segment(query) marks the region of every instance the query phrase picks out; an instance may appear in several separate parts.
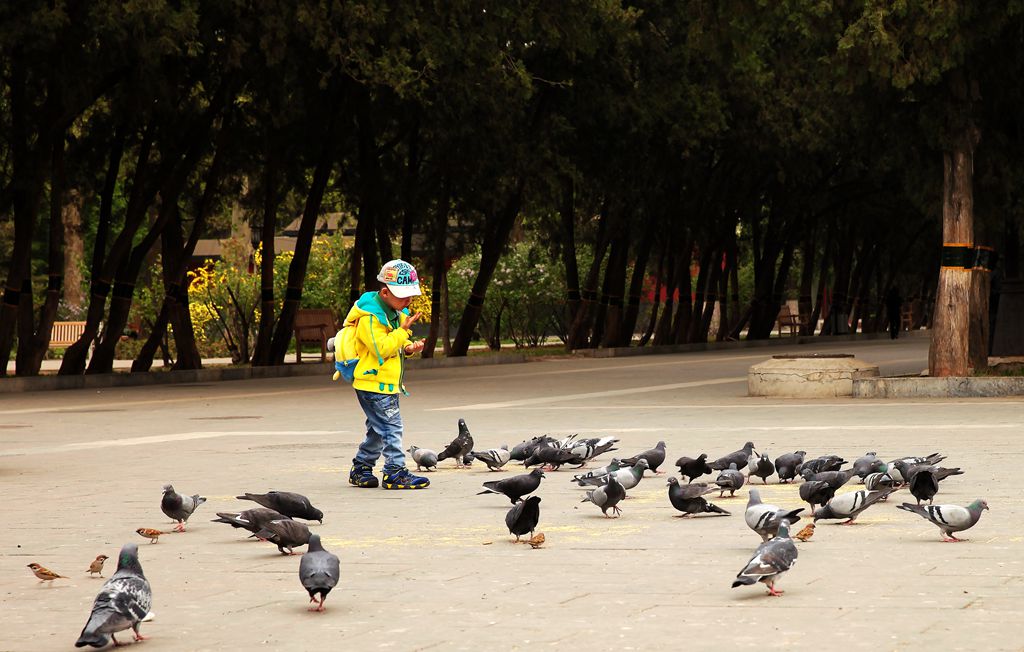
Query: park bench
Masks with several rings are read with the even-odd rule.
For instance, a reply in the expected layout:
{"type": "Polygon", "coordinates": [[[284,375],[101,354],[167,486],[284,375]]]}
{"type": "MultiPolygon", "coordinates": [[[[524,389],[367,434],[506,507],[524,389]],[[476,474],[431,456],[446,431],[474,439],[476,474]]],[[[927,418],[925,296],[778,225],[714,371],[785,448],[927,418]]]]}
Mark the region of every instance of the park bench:
{"type": "Polygon", "coordinates": [[[798,313],[793,313],[787,304],[783,304],[780,310],[777,318],[778,332],[781,338],[783,328],[789,328],[789,335],[795,336],[799,335],[799,331],[802,321],[798,313]]]}
{"type": "Polygon", "coordinates": [[[49,348],[66,348],[77,342],[84,332],[86,325],[86,321],[62,321],[60,322],[54,322],[52,326],[49,348]]]}
{"type": "Polygon", "coordinates": [[[301,363],[302,344],[321,344],[321,362],[326,361],[327,351],[327,340],[336,333],[336,325],[333,313],[330,309],[299,309],[296,313],[294,325],[294,333],[296,345],[296,362],[301,363]]]}

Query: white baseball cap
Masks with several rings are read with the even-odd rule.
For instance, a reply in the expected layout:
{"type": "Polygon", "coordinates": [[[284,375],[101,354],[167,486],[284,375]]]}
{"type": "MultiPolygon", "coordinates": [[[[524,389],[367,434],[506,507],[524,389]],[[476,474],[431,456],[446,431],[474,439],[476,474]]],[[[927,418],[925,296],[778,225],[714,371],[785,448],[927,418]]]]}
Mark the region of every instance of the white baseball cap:
{"type": "Polygon", "coordinates": [[[389,290],[395,297],[404,298],[421,295],[421,291],[417,272],[413,265],[400,259],[396,259],[386,262],[377,276],[377,280],[386,284],[389,290]]]}

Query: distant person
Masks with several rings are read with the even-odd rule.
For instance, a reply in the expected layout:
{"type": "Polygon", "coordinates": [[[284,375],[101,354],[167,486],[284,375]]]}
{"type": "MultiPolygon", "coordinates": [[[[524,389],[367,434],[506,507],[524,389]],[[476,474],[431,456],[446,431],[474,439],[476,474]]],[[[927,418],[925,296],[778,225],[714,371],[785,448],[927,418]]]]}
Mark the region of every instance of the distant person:
{"type": "Polygon", "coordinates": [[[406,468],[403,447],[403,423],[399,407],[399,395],[406,392],[403,384],[404,358],[421,351],[425,345],[423,341],[411,342],[411,328],[422,315],[418,312],[410,316],[408,309],[414,297],[421,294],[417,272],[409,262],[397,259],[385,263],[377,277],[381,287],[378,292],[365,292],[351,308],[335,342],[336,369],[352,383],[359,404],[366,416],[366,434],[355,455],[348,482],[356,487],[375,488],[379,486],[378,479],[373,473],[373,467],[383,452],[384,459],[382,485],[386,489],[424,489],[431,483],[427,478],[414,475],[406,468]]]}
{"type": "Polygon", "coordinates": [[[891,339],[897,339],[901,326],[901,318],[902,298],[896,286],[891,286],[888,291],[885,297],[885,304],[889,330],[891,339]]]}

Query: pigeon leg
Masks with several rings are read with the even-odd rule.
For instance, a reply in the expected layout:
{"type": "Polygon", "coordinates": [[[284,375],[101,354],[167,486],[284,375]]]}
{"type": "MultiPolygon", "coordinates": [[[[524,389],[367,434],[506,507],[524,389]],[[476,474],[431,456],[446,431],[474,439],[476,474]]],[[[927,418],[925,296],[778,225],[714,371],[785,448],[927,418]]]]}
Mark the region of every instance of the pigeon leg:
{"type": "Polygon", "coordinates": [[[774,589],[774,581],[765,583],[769,591],[769,595],[775,597],[779,597],[783,595],[784,591],[774,589]]]}
{"type": "Polygon", "coordinates": [[[143,636],[138,630],[137,625],[133,627],[134,638],[135,642],[138,642],[148,640],[149,637],[143,636]]]}
{"type": "Polygon", "coordinates": [[[318,612],[324,612],[325,610],[324,602],[325,600],[325,596],[321,594],[321,596],[318,608],[315,610],[318,612]]]}
{"type": "Polygon", "coordinates": [[[854,523],[854,518],[851,518],[846,521],[841,522],[840,525],[846,525],[846,526],[855,524],[854,523]]]}
{"type": "Polygon", "coordinates": [[[958,538],[951,534],[947,538],[943,537],[943,542],[958,542],[967,541],[967,539],[958,538]]]}
{"type": "Polygon", "coordinates": [[[112,640],[115,647],[119,647],[129,645],[128,643],[122,643],[116,640],[113,633],[110,634],[112,640]]]}

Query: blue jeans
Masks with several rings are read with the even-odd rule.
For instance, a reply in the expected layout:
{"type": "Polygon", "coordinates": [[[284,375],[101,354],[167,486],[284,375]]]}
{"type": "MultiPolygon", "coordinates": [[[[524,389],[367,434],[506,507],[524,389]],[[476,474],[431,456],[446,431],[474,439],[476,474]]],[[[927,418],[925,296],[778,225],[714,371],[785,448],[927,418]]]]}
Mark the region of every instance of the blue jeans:
{"type": "Polygon", "coordinates": [[[385,459],[384,471],[398,470],[405,467],[405,458],[402,446],[403,422],[400,414],[398,394],[385,394],[355,390],[358,401],[366,416],[367,433],[352,462],[373,467],[383,451],[385,459]]]}

